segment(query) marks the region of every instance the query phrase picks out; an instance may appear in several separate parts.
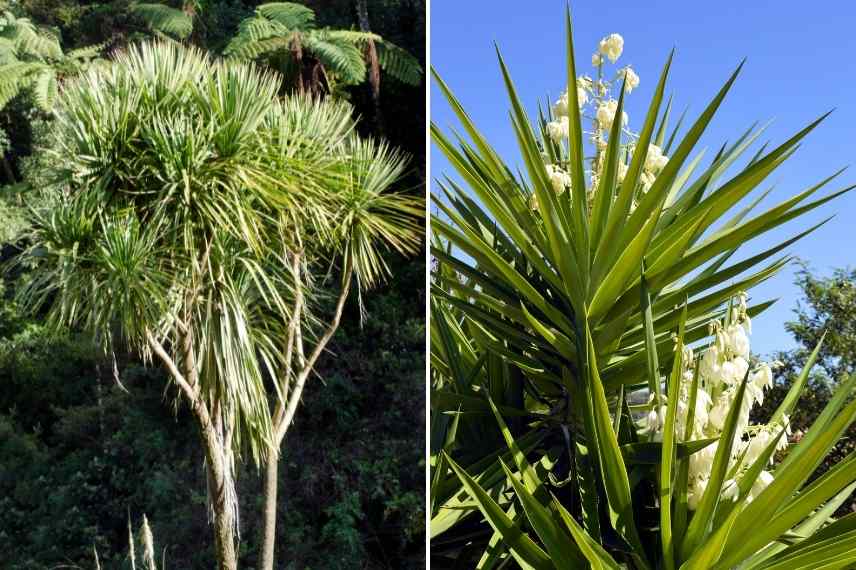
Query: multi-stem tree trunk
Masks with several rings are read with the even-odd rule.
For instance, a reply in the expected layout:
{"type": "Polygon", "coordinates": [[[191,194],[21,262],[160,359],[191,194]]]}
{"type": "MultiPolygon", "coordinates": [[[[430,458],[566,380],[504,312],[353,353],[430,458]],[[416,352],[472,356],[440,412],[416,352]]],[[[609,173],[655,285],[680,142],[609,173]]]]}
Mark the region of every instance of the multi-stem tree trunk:
{"type": "Polygon", "coordinates": [[[265,476],[264,503],[264,524],[262,538],[262,555],[259,570],[273,570],[275,559],[279,453],[284,437],[294,418],[306,382],[317,360],[338,328],[350,288],[352,276],[352,267],[350,260],[346,260],[343,272],[343,283],[334,313],[324,333],[319,339],[308,358],[304,357],[302,334],[300,329],[304,300],[302,293],[302,282],[300,276],[302,260],[300,254],[294,254],[292,261],[292,269],[296,282],[296,296],[285,342],[283,375],[280,380],[283,397],[273,413],[273,448],[268,455],[265,476]],[[295,359],[297,364],[292,374],[292,364],[295,359]]]}
{"type": "Polygon", "coordinates": [[[159,342],[149,333],[149,345],[166,366],[175,382],[188,401],[191,410],[199,425],[206,461],[206,469],[213,519],[216,556],[220,570],[237,570],[237,561],[234,530],[235,526],[234,511],[230,491],[233,485],[230,454],[231,444],[230,440],[217,425],[219,412],[212,414],[202,397],[199,385],[199,376],[191,334],[183,334],[181,338],[181,370],[159,342]]]}

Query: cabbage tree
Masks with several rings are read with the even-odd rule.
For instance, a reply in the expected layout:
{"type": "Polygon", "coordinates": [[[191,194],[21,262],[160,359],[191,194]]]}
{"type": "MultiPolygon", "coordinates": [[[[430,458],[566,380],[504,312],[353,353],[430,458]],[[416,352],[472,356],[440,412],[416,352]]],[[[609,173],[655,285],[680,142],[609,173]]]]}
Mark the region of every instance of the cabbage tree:
{"type": "Polygon", "coordinates": [[[511,105],[511,122],[520,153],[519,166],[503,161],[440,77],[434,77],[463,127],[453,138],[432,124],[433,142],[458,175],[439,180],[435,203],[431,313],[432,413],[431,444],[432,566],[494,568],[513,562],[524,568],[847,568],[855,562],[852,519],[828,520],[856,486],[853,456],[808,485],[808,478],[856,414],[856,403],[848,402],[856,378],[842,378],[837,396],[800,443],[790,442],[788,417],[807,378],[814,354],[787,399],[766,424],[749,425],[749,414],[770,385],[774,363],[759,362],[750,356],[751,321],[772,302],[750,302],[748,291],[780,270],[791,258],[783,251],[824,223],[798,230],[792,237],[741,260],[740,246],[832,200],[853,186],[816,197],[817,192],[836,178],[840,171],[763,212],[754,212],[769,190],[762,185],[825,115],[781,143],[750,151],[764,129],[752,126],[707,161],[695,147],[742,69],[740,64],[695,120],[670,126],[671,102],[664,102],[672,54],[667,58],[639,131],[632,129],[623,105],[641,81],[631,67],[614,67],[625,45],[618,33],[604,37],[591,59],[592,73],[583,73],[574,56],[571,21],[567,13],[567,81],[554,104],[541,106],[535,121],[528,115],[500,54],[499,63],[511,105]],[[771,465],[778,449],[785,459],[771,465]]]}
{"type": "Polygon", "coordinates": [[[51,186],[34,190],[23,261],[33,264],[32,278],[21,294],[34,310],[43,310],[49,323],[88,330],[110,350],[121,343],[168,370],[176,398],[193,412],[203,445],[217,558],[221,569],[237,568],[238,499],[234,484],[237,462],[244,457],[276,464],[284,426],[280,411],[285,405],[291,422],[308,372],[327,340],[314,332],[325,317],[310,286],[320,271],[342,275],[344,300],[352,274],[370,282],[379,272],[381,242],[391,233],[398,247],[413,247],[412,202],[386,193],[403,160],[384,145],[355,136],[349,105],[302,98],[278,99],[279,77],[244,63],[216,60],[199,50],[169,41],[136,45],[103,68],[94,69],[67,84],[57,100],[55,123],[39,161],[51,186]],[[313,351],[304,361],[302,347],[313,351]]]}

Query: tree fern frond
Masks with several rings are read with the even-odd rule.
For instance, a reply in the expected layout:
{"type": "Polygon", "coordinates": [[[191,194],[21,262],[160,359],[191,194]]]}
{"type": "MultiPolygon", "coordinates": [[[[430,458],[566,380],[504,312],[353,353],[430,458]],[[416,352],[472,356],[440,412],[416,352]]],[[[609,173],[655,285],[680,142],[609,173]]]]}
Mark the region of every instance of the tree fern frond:
{"type": "Polygon", "coordinates": [[[107,45],[107,43],[105,42],[75,49],[67,53],[66,58],[74,60],[89,60],[98,57],[107,45]]]}
{"type": "Polygon", "coordinates": [[[0,65],[3,65],[11,63],[17,60],[17,47],[14,41],[8,38],[0,37],[0,65]]]}
{"type": "Polygon", "coordinates": [[[37,72],[51,69],[42,63],[26,62],[15,62],[0,67],[0,109],[2,109],[7,103],[21,92],[25,88],[30,85],[37,72]]]}
{"type": "Polygon", "coordinates": [[[253,59],[281,51],[289,51],[292,40],[290,37],[272,37],[272,38],[256,41],[236,43],[230,43],[227,49],[224,53],[240,58],[253,59]]]}
{"type": "Polygon", "coordinates": [[[193,23],[192,17],[181,10],[160,4],[138,4],[132,7],[132,12],[143,20],[151,29],[179,39],[185,39],[192,33],[193,23]]]}
{"type": "Polygon", "coordinates": [[[377,42],[383,41],[383,39],[380,35],[373,33],[354,30],[325,30],[324,31],[329,37],[348,41],[363,46],[370,40],[377,42]]]}
{"type": "Polygon", "coordinates": [[[391,42],[383,41],[377,43],[378,60],[381,67],[387,74],[401,82],[410,85],[419,85],[422,80],[424,72],[418,60],[406,51],[391,42]]]}
{"type": "Polygon", "coordinates": [[[239,26],[238,32],[229,43],[223,53],[229,55],[236,54],[236,50],[250,43],[277,37],[283,37],[294,33],[282,24],[259,16],[244,19],[239,26]]]}
{"type": "Polygon", "coordinates": [[[364,80],[366,73],[366,65],[362,51],[353,43],[340,39],[333,38],[326,34],[318,33],[305,36],[305,45],[320,62],[331,72],[335,73],[345,84],[357,84],[364,80]]]}
{"type": "Polygon", "coordinates": [[[265,18],[274,21],[291,29],[306,30],[315,28],[315,15],[313,11],[305,6],[295,3],[284,2],[282,3],[269,3],[258,6],[255,12],[265,18]]]}
{"type": "Polygon", "coordinates": [[[45,68],[35,76],[33,83],[33,95],[36,103],[44,112],[51,112],[58,93],[58,84],[55,72],[50,68],[45,68]]]}
{"type": "Polygon", "coordinates": [[[0,31],[0,38],[6,38],[14,43],[18,57],[29,56],[41,59],[49,58],[58,59],[62,57],[62,50],[57,36],[51,31],[39,28],[28,19],[24,18],[16,18],[7,12],[4,16],[6,24],[0,31]]]}

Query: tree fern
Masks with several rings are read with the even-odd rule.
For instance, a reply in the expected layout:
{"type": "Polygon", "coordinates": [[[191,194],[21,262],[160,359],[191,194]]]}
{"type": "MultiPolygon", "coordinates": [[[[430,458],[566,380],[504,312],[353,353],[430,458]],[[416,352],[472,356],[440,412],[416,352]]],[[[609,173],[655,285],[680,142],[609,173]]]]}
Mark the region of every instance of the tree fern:
{"type": "Polygon", "coordinates": [[[356,45],[364,49],[370,39],[375,42],[378,55],[378,60],[382,70],[397,80],[409,85],[418,85],[421,81],[423,74],[423,70],[417,59],[405,50],[374,33],[351,30],[332,30],[327,33],[332,37],[343,40],[356,45]]]}
{"type": "Polygon", "coordinates": [[[0,37],[10,41],[18,55],[27,54],[41,58],[51,58],[58,59],[62,57],[62,50],[55,34],[49,30],[37,28],[28,18],[17,18],[9,12],[4,12],[0,26],[0,37]]]}
{"type": "Polygon", "coordinates": [[[42,110],[49,112],[52,108],[58,93],[58,84],[55,71],[49,67],[45,67],[42,71],[34,75],[34,79],[32,83],[33,92],[33,96],[36,103],[42,110]]]}
{"type": "Polygon", "coordinates": [[[6,37],[0,37],[0,66],[17,60],[17,50],[15,42],[6,37]]]}
{"type": "Polygon", "coordinates": [[[96,44],[75,49],[68,52],[66,56],[69,60],[86,61],[97,58],[107,45],[106,41],[105,43],[96,44]]]}
{"type": "Polygon", "coordinates": [[[328,71],[332,72],[346,84],[358,84],[364,80],[366,73],[366,66],[363,54],[355,44],[323,34],[311,34],[306,37],[305,45],[325,67],[328,71]]]}
{"type": "Polygon", "coordinates": [[[403,49],[396,45],[384,40],[377,44],[378,60],[381,67],[387,74],[399,81],[408,85],[419,85],[423,76],[423,70],[417,59],[403,49]]]}
{"type": "Polygon", "coordinates": [[[0,110],[4,107],[8,102],[26,89],[32,89],[33,100],[37,107],[46,112],[50,111],[58,91],[58,77],[74,75],[86,69],[104,47],[104,44],[83,47],[64,54],[56,34],[52,31],[35,25],[26,18],[17,18],[9,12],[0,13],[0,110]]]}
{"type": "Polygon", "coordinates": [[[236,55],[242,57],[251,58],[258,57],[260,53],[266,52],[251,51],[252,55],[242,52],[242,49],[255,43],[270,39],[270,38],[290,36],[291,31],[280,23],[256,16],[242,21],[239,26],[238,33],[232,38],[224,51],[226,55],[236,55]]]}
{"type": "Polygon", "coordinates": [[[253,16],[242,21],[238,31],[225,50],[226,54],[242,58],[253,59],[272,56],[277,53],[286,54],[286,67],[296,62],[300,68],[302,58],[308,56],[318,61],[332,78],[345,85],[361,84],[366,78],[366,62],[365,49],[369,41],[374,41],[377,47],[379,64],[382,70],[397,80],[410,85],[419,85],[423,71],[417,60],[401,48],[385,40],[377,34],[353,30],[316,29],[314,12],[305,6],[294,3],[269,3],[258,6],[253,16]],[[288,57],[290,51],[294,51],[294,58],[288,57]]]}
{"type": "Polygon", "coordinates": [[[330,36],[347,41],[353,44],[364,45],[370,40],[377,42],[383,41],[383,39],[380,35],[370,32],[366,32],[355,30],[327,30],[327,32],[330,36]]]}
{"type": "Polygon", "coordinates": [[[224,53],[228,55],[246,59],[254,59],[270,55],[277,52],[289,49],[292,42],[291,37],[274,37],[250,42],[237,42],[233,40],[228,46],[224,53]]]}
{"type": "Polygon", "coordinates": [[[267,3],[257,7],[257,13],[265,18],[276,22],[285,26],[290,29],[298,29],[307,30],[315,27],[315,15],[312,10],[300,4],[292,3],[267,3]]]}
{"type": "Polygon", "coordinates": [[[132,7],[132,12],[143,20],[150,29],[165,34],[174,38],[183,40],[190,36],[193,28],[193,20],[191,16],[183,11],[172,7],[160,4],[138,4],[132,7]]]}

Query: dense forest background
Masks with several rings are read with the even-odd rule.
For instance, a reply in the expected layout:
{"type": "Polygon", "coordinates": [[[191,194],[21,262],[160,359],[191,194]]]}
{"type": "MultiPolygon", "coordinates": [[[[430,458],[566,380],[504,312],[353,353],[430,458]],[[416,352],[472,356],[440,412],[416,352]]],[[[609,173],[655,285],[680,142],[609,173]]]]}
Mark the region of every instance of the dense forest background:
{"type": "MultiPolygon", "coordinates": [[[[212,569],[215,565],[209,537],[202,452],[187,409],[171,407],[174,395],[165,375],[157,366],[143,367],[134,355],[120,354],[115,362],[92,348],[91,340],[71,332],[50,335],[38,318],[24,314],[14,300],[15,288],[27,272],[4,272],[0,284],[0,569],[93,568],[96,547],[102,568],[128,568],[128,519],[136,526],[145,512],[152,527],[159,563],[165,559],[167,568],[212,569]]],[[[280,472],[279,560],[281,568],[424,568],[424,338],[424,258],[389,258],[394,278],[380,289],[363,296],[367,315],[362,319],[355,301],[318,370],[324,381],[312,380],[296,423],[287,436],[280,472]]],[[[104,54],[152,34],[132,13],[129,1],[26,0],[0,5],[1,9],[55,30],[65,51],[92,44],[104,44],[104,54]]],[[[424,85],[410,86],[382,79],[379,122],[368,84],[347,88],[342,94],[353,102],[363,132],[382,135],[412,155],[413,170],[402,184],[417,194],[425,191],[424,85]]],[[[31,93],[24,91],[0,111],[0,187],[39,179],[30,165],[40,132],[50,128],[50,116],[33,103],[31,93]]],[[[425,66],[425,6],[423,0],[366,0],[372,30],[413,54],[425,66]]],[[[197,2],[193,42],[218,54],[256,3],[232,0],[197,2]]],[[[261,505],[261,477],[254,467],[245,464],[238,475],[241,504],[241,567],[252,568],[256,562],[261,505]]],[[[319,26],[357,30],[356,2],[348,0],[302,2],[315,11],[319,26]]],[[[4,269],[19,250],[8,242],[16,233],[18,199],[7,192],[0,203],[0,239],[4,269]]]]}

